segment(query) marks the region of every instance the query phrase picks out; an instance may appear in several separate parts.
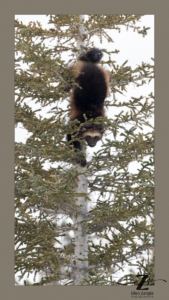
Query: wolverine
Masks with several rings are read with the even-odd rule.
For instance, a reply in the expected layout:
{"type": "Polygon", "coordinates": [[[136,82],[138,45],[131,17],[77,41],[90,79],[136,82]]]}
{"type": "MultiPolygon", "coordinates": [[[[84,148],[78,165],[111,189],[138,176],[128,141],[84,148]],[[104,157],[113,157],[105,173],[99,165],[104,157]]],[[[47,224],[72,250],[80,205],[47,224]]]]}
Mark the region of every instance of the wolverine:
{"type": "MultiPolygon", "coordinates": [[[[104,104],[104,99],[108,96],[109,92],[109,83],[110,73],[101,66],[99,66],[99,62],[103,56],[102,50],[96,48],[92,48],[85,54],[80,56],[75,64],[71,68],[71,70],[75,71],[75,83],[70,94],[70,111],[69,120],[72,121],[76,120],[80,121],[80,128],[77,136],[81,139],[85,140],[90,147],[94,147],[99,140],[101,139],[104,132],[104,128],[102,124],[97,125],[92,123],[85,123],[84,113],[87,119],[95,119],[98,117],[105,117],[104,104]]],[[[75,149],[81,150],[81,145],[79,141],[73,141],[72,143],[75,149]]],[[[67,134],[67,140],[71,141],[73,135],[67,134]]],[[[86,165],[86,161],[81,164],[86,165]]]]}

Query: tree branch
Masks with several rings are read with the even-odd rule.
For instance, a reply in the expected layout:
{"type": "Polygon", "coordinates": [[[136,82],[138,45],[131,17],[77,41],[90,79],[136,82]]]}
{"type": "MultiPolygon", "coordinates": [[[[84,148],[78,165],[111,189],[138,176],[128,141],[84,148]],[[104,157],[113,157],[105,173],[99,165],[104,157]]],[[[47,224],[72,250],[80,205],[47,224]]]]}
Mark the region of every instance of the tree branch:
{"type": "MultiPolygon", "coordinates": [[[[154,78],[154,76],[150,77],[151,76],[141,76],[143,77],[139,77],[135,79],[133,77],[133,80],[123,81],[118,81],[110,83],[110,85],[122,85],[131,83],[135,83],[135,82],[140,80],[149,78],[152,79],[154,78]]],[[[148,75],[154,74],[154,72],[152,72],[148,75]]]]}
{"type": "Polygon", "coordinates": [[[61,80],[63,82],[68,86],[71,88],[71,84],[70,84],[63,79],[59,73],[52,68],[51,69],[56,75],[57,73],[57,75],[61,80]]]}

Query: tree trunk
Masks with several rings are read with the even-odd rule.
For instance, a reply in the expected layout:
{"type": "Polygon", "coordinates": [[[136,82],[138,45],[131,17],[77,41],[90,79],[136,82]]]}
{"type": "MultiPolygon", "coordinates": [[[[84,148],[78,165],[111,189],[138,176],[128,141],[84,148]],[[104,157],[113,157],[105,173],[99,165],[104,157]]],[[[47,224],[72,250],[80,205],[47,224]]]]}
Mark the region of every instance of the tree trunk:
{"type": "MultiPolygon", "coordinates": [[[[78,206],[78,212],[77,217],[75,221],[75,232],[74,230],[75,236],[75,250],[74,252],[75,258],[74,279],[74,285],[80,285],[81,283],[82,277],[83,277],[87,278],[88,258],[88,238],[86,232],[83,232],[83,220],[85,220],[85,216],[87,212],[87,202],[84,197],[79,197],[76,201],[76,205],[78,206]]],[[[78,184],[77,193],[86,193],[87,191],[87,180],[85,175],[79,175],[78,180],[78,184]]],[[[77,167],[80,172],[81,168],[82,167],[78,166],[77,167]]]]}
{"type": "Polygon", "coordinates": [[[77,49],[79,50],[78,52],[78,56],[82,54],[83,54],[84,47],[85,45],[85,41],[83,40],[83,36],[85,33],[85,28],[83,24],[84,19],[84,15],[80,15],[79,17],[80,19],[81,25],[80,23],[79,30],[79,35],[77,41],[77,49]]]}
{"type": "MultiPolygon", "coordinates": [[[[85,197],[80,197],[76,199],[76,204],[78,207],[78,212],[77,216],[75,220],[75,232],[74,230],[75,238],[75,249],[74,253],[75,257],[75,266],[73,272],[74,285],[81,285],[82,277],[83,277],[87,278],[88,258],[88,238],[86,232],[83,232],[82,228],[83,224],[83,220],[85,220],[85,216],[87,212],[87,201],[85,201],[85,197]],[[87,259],[84,261],[82,260],[87,259]]],[[[79,33],[79,37],[77,41],[78,55],[83,53],[83,51],[85,43],[83,40],[83,34],[85,33],[85,29],[83,24],[80,24],[79,28],[80,32],[79,33]]],[[[85,175],[80,175],[78,178],[78,184],[77,193],[87,193],[87,180],[85,175]]],[[[80,171],[85,168],[83,168],[79,165],[77,165],[78,171],[80,171]]],[[[80,21],[83,22],[84,16],[80,14],[80,21]]],[[[81,149],[85,152],[86,148],[84,145],[81,149]]]]}

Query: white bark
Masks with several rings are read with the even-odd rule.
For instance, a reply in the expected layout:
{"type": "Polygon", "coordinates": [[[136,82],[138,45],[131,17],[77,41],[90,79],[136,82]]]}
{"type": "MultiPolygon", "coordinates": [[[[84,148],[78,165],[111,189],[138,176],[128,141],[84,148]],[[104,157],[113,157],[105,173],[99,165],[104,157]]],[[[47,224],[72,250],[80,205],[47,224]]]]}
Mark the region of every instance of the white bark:
{"type": "MultiPolygon", "coordinates": [[[[75,220],[75,228],[74,232],[75,236],[75,249],[74,253],[75,259],[75,265],[73,269],[73,273],[74,285],[81,285],[82,277],[83,277],[87,278],[88,258],[88,238],[86,232],[83,232],[83,222],[87,213],[87,202],[84,197],[80,197],[76,199],[76,204],[78,207],[78,212],[77,216],[75,220]],[[87,259],[85,261],[81,261],[85,259],[87,259]]],[[[85,29],[83,24],[84,16],[80,14],[80,19],[81,23],[79,27],[80,33],[79,31],[79,36],[77,41],[78,55],[78,56],[82,54],[84,49],[85,43],[82,39],[83,39],[83,34],[85,33],[85,29]]],[[[87,180],[85,175],[80,175],[78,178],[78,184],[77,193],[87,193],[87,180]]],[[[78,171],[80,171],[85,168],[83,168],[79,165],[77,165],[78,171]]],[[[85,151],[87,147],[83,146],[82,150],[85,151]]]]}
{"type": "MultiPolygon", "coordinates": [[[[75,248],[74,255],[75,259],[74,276],[73,274],[74,280],[74,285],[80,285],[81,283],[82,277],[83,277],[87,278],[88,258],[88,237],[86,232],[83,232],[83,222],[85,219],[87,212],[87,202],[84,197],[80,197],[76,199],[76,204],[78,207],[78,212],[77,217],[75,221],[75,228],[74,232],[75,236],[75,248]],[[86,261],[81,261],[84,260],[86,261]]],[[[78,180],[78,184],[77,193],[86,193],[87,191],[87,179],[85,175],[79,175],[78,180]]],[[[80,172],[81,168],[82,167],[78,166],[77,167],[80,172]]]]}
{"type": "Polygon", "coordinates": [[[78,52],[78,56],[82,54],[83,54],[84,47],[85,45],[85,41],[83,41],[83,35],[84,35],[86,30],[85,29],[84,24],[83,26],[84,19],[84,15],[80,15],[79,17],[80,19],[81,25],[80,23],[79,30],[79,35],[77,41],[77,49],[79,50],[78,52]]]}

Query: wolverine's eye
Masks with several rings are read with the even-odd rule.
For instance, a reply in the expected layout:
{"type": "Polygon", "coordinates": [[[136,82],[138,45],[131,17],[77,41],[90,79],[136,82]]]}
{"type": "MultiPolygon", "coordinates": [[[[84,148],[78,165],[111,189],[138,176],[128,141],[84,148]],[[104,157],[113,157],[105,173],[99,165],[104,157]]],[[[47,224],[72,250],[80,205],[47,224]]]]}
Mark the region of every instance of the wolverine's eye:
{"type": "Polygon", "coordinates": [[[87,140],[89,140],[91,138],[88,134],[85,138],[87,140]]]}
{"type": "Polygon", "coordinates": [[[96,138],[94,138],[96,142],[100,140],[101,139],[97,136],[94,137],[96,138]]]}

